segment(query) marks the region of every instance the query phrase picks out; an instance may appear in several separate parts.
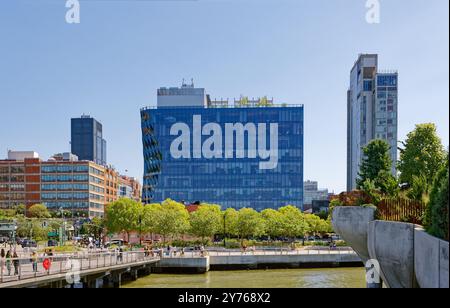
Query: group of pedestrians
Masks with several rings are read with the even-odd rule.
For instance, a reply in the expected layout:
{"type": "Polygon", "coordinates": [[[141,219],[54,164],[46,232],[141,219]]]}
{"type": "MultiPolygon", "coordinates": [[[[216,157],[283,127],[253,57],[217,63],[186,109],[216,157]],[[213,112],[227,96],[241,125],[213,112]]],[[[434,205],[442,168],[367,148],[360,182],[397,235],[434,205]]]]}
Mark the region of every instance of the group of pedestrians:
{"type": "Polygon", "coordinates": [[[154,253],[152,247],[147,245],[147,246],[144,247],[144,256],[146,257],[150,257],[148,256],[154,257],[154,253]]]}
{"type": "Polygon", "coordinates": [[[335,241],[330,241],[329,245],[329,249],[332,250],[336,250],[337,246],[335,241]]]}
{"type": "MultiPolygon", "coordinates": [[[[2,248],[0,252],[0,266],[2,274],[6,268],[6,275],[11,277],[12,270],[14,270],[13,275],[19,275],[19,271],[21,260],[18,255],[16,251],[11,252],[11,250],[4,251],[6,250],[2,248]]],[[[30,255],[30,263],[32,264],[32,268],[33,272],[37,272],[38,266],[38,255],[34,250],[30,255]]]]}
{"type": "Polygon", "coordinates": [[[241,252],[242,254],[246,254],[247,252],[254,253],[256,251],[256,247],[254,246],[252,246],[248,247],[247,245],[243,244],[241,247],[241,252]]]}
{"type": "Polygon", "coordinates": [[[19,264],[20,260],[17,258],[19,258],[16,252],[15,251],[11,253],[9,249],[5,254],[5,249],[2,248],[0,252],[1,261],[1,270],[3,271],[4,266],[6,266],[7,275],[11,277],[11,272],[13,267],[14,269],[14,275],[18,275],[19,273],[19,264]]]}
{"type": "MultiPolygon", "coordinates": [[[[185,254],[185,248],[183,247],[179,248],[168,245],[166,249],[166,255],[169,257],[174,257],[178,256],[183,257],[185,254]]],[[[161,258],[162,256],[162,252],[163,252],[162,248],[160,252],[161,258]]]]}

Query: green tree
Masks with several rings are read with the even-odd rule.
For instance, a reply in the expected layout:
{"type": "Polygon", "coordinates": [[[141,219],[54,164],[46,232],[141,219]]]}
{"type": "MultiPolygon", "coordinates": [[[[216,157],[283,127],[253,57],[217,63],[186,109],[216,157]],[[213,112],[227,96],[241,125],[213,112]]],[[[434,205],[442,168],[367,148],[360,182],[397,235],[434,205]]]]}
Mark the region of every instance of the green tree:
{"type": "Polygon", "coordinates": [[[203,243],[206,237],[211,237],[219,232],[221,225],[222,219],[220,206],[216,205],[202,204],[196,211],[191,213],[190,216],[191,233],[196,236],[201,237],[203,243]]]}
{"type": "Polygon", "coordinates": [[[15,213],[16,213],[15,210],[9,209],[0,209],[0,219],[3,220],[11,220],[16,216],[15,213]]]}
{"type": "Polygon", "coordinates": [[[21,215],[25,215],[26,210],[26,206],[23,204],[21,204],[17,206],[15,210],[15,214],[16,216],[21,215]]]}
{"type": "Polygon", "coordinates": [[[362,185],[360,189],[367,194],[373,204],[377,204],[378,205],[382,198],[382,196],[376,186],[374,180],[368,179],[366,179],[362,184],[362,185]]]}
{"type": "Polygon", "coordinates": [[[51,216],[51,215],[47,208],[44,204],[35,204],[28,209],[28,215],[33,218],[50,218],[51,216]]]}
{"type": "Polygon", "coordinates": [[[367,146],[363,148],[364,156],[361,163],[357,181],[357,188],[361,190],[367,180],[373,181],[374,186],[385,194],[394,194],[398,186],[396,180],[391,174],[392,162],[389,154],[390,148],[389,144],[384,140],[376,139],[369,142],[367,146]]]}
{"type": "Polygon", "coordinates": [[[328,216],[328,213],[324,210],[321,211],[317,214],[316,215],[320,218],[324,220],[327,220],[328,216]]]}
{"type": "Polygon", "coordinates": [[[277,237],[281,235],[282,235],[283,221],[283,216],[279,211],[272,209],[266,209],[261,212],[261,214],[265,222],[265,233],[271,238],[277,237]]]}
{"type": "Polygon", "coordinates": [[[240,106],[244,107],[249,105],[249,100],[247,96],[245,96],[241,95],[239,100],[238,102],[239,106],[240,106]]]}
{"type": "Polygon", "coordinates": [[[161,204],[162,208],[161,214],[158,222],[157,233],[163,236],[163,241],[165,244],[167,236],[174,236],[178,235],[183,234],[188,231],[190,227],[189,220],[189,214],[184,205],[170,199],[167,199],[161,204]]]}
{"type": "Polygon", "coordinates": [[[138,202],[128,198],[122,198],[115,201],[106,206],[105,211],[105,225],[109,233],[116,233],[125,232],[129,241],[130,237],[130,233],[139,229],[139,220],[142,213],[143,208],[142,204],[138,202]]]}
{"type": "Polygon", "coordinates": [[[153,234],[158,232],[159,220],[161,216],[162,212],[162,207],[160,204],[156,203],[154,204],[149,204],[144,206],[142,216],[142,231],[147,233],[151,233],[153,234]]]}
{"type": "Polygon", "coordinates": [[[298,236],[305,236],[305,234],[309,232],[309,227],[304,215],[297,207],[293,206],[280,207],[279,211],[283,216],[283,220],[282,235],[290,238],[293,240],[298,236]]]}
{"type": "Polygon", "coordinates": [[[16,232],[17,236],[22,237],[31,238],[38,241],[46,240],[48,232],[51,231],[51,227],[44,227],[43,222],[39,219],[33,218],[33,219],[22,217],[18,217],[16,221],[17,225],[17,229],[16,232]]]}
{"type": "Polygon", "coordinates": [[[236,226],[238,236],[241,240],[241,244],[243,244],[244,239],[248,239],[250,237],[261,236],[264,232],[265,227],[264,225],[264,221],[260,213],[259,213],[253,209],[249,208],[243,208],[238,211],[237,228],[236,226]]]}
{"type": "Polygon", "coordinates": [[[447,162],[438,173],[434,182],[434,184],[430,194],[430,201],[427,208],[424,220],[425,229],[432,235],[448,241],[449,239],[449,170],[448,159],[447,162]]]}
{"type": "Polygon", "coordinates": [[[321,232],[322,225],[321,224],[321,219],[317,216],[313,214],[304,214],[304,217],[306,222],[308,226],[308,232],[314,235],[321,232]]]}
{"type": "Polygon", "coordinates": [[[331,220],[327,219],[321,219],[319,226],[319,230],[318,232],[323,235],[324,234],[328,233],[332,233],[333,232],[333,228],[331,222],[331,220]]]}
{"type": "Polygon", "coordinates": [[[434,177],[445,164],[445,160],[446,154],[440,138],[437,136],[435,124],[429,123],[416,125],[415,130],[409,133],[405,142],[402,143],[403,146],[400,150],[400,160],[398,164],[398,169],[400,172],[400,179],[401,183],[405,183],[410,185],[414,185],[414,177],[416,177],[416,183],[425,177],[428,188],[433,184],[434,177]]]}
{"type": "Polygon", "coordinates": [[[223,230],[221,230],[225,233],[224,236],[237,236],[237,233],[238,213],[235,209],[231,208],[227,208],[226,210],[222,212],[222,216],[223,222],[222,220],[223,226],[223,230]]]}
{"type": "Polygon", "coordinates": [[[407,192],[407,197],[414,200],[421,201],[426,203],[428,196],[430,186],[425,176],[421,175],[419,176],[413,175],[411,184],[410,185],[409,189],[407,192]]]}
{"type": "Polygon", "coordinates": [[[265,97],[260,98],[257,105],[258,106],[264,107],[271,106],[271,102],[268,100],[267,96],[263,96],[265,97]]]}
{"type": "Polygon", "coordinates": [[[82,230],[84,234],[92,235],[94,238],[100,240],[104,231],[106,222],[105,221],[105,220],[99,217],[94,217],[90,222],[83,224],[83,228],[82,230]]]}

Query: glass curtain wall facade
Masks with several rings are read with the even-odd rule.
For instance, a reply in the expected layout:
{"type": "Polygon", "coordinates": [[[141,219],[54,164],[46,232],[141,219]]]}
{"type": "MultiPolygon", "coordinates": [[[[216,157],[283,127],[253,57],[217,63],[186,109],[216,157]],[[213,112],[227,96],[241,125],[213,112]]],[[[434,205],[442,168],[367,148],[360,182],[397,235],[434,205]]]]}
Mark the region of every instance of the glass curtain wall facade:
{"type": "MultiPolygon", "coordinates": [[[[257,210],[292,205],[302,208],[303,202],[303,106],[293,107],[220,108],[183,107],[151,109],[141,109],[144,156],[143,203],[160,202],[168,198],[178,201],[193,202],[197,201],[218,204],[225,208],[231,207],[236,208],[250,207],[257,210]],[[257,154],[255,159],[249,153],[249,134],[245,130],[244,137],[245,153],[238,158],[236,143],[239,137],[234,135],[232,147],[233,153],[232,158],[225,158],[226,138],[225,127],[227,123],[240,123],[244,126],[249,123],[254,123],[259,134],[258,124],[266,123],[267,148],[269,148],[270,133],[269,124],[278,124],[278,162],[274,169],[261,169],[259,164],[262,160],[257,154]],[[223,148],[223,157],[205,158],[205,153],[194,153],[195,134],[194,117],[200,118],[204,130],[206,123],[216,123],[222,128],[221,133],[223,148]],[[185,123],[192,133],[189,139],[191,154],[189,158],[173,158],[171,151],[171,144],[178,136],[171,134],[171,128],[176,123],[185,123]]],[[[204,135],[200,138],[204,148],[209,135],[204,135]]]]}
{"type": "Polygon", "coordinates": [[[100,165],[106,165],[107,161],[106,142],[103,138],[102,127],[101,123],[90,117],[86,116],[82,116],[81,118],[75,118],[71,119],[71,153],[72,153],[78,156],[79,160],[85,160],[92,161],[100,165]]]}

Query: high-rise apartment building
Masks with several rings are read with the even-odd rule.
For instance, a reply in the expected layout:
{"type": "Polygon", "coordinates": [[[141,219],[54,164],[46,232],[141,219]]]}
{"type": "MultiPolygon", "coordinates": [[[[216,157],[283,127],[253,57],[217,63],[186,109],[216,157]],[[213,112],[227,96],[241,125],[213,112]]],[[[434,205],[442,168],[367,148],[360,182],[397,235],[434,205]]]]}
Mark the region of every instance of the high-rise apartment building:
{"type": "Polygon", "coordinates": [[[75,118],[71,119],[71,152],[79,157],[80,160],[86,160],[94,162],[97,164],[105,166],[107,163],[107,159],[106,142],[103,138],[103,131],[102,124],[89,116],[84,115],[79,118],[75,118]]]}
{"type": "Polygon", "coordinates": [[[216,203],[225,208],[231,207],[235,208],[250,207],[260,210],[288,205],[293,205],[302,208],[303,202],[303,106],[274,105],[272,100],[265,98],[251,100],[244,98],[234,101],[234,105],[230,106],[227,100],[211,100],[203,88],[195,88],[193,84],[189,85],[183,84],[181,88],[162,88],[158,90],[157,108],[145,108],[141,110],[141,118],[145,166],[142,198],[144,203],[161,202],[168,198],[189,203],[198,202],[216,203]]]}
{"type": "Polygon", "coordinates": [[[398,123],[398,72],[380,71],[378,68],[378,55],[374,54],[364,54],[359,56],[351,71],[350,78],[350,87],[347,93],[347,190],[350,191],[356,188],[356,183],[359,171],[359,167],[363,157],[363,147],[367,145],[372,139],[382,139],[387,141],[391,147],[390,151],[390,155],[392,162],[392,174],[396,174],[398,123]]]}

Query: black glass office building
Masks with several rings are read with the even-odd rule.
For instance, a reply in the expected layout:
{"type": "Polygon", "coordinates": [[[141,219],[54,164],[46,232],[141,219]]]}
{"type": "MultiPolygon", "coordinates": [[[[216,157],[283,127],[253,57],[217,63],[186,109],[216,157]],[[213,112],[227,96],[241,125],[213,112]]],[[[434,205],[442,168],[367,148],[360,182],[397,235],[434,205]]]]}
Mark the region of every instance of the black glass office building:
{"type": "Polygon", "coordinates": [[[235,107],[231,108],[181,107],[145,108],[141,110],[142,133],[144,160],[143,203],[160,202],[168,198],[189,203],[197,201],[218,204],[225,208],[231,207],[236,208],[250,207],[257,210],[292,205],[302,208],[303,202],[303,123],[304,111],[303,106],[287,107],[272,106],[268,107],[235,107]]]}
{"type": "Polygon", "coordinates": [[[107,165],[106,142],[103,138],[102,124],[93,118],[87,116],[83,116],[79,118],[71,118],[71,152],[78,156],[79,160],[86,160],[94,162],[100,165],[107,165]]]}

